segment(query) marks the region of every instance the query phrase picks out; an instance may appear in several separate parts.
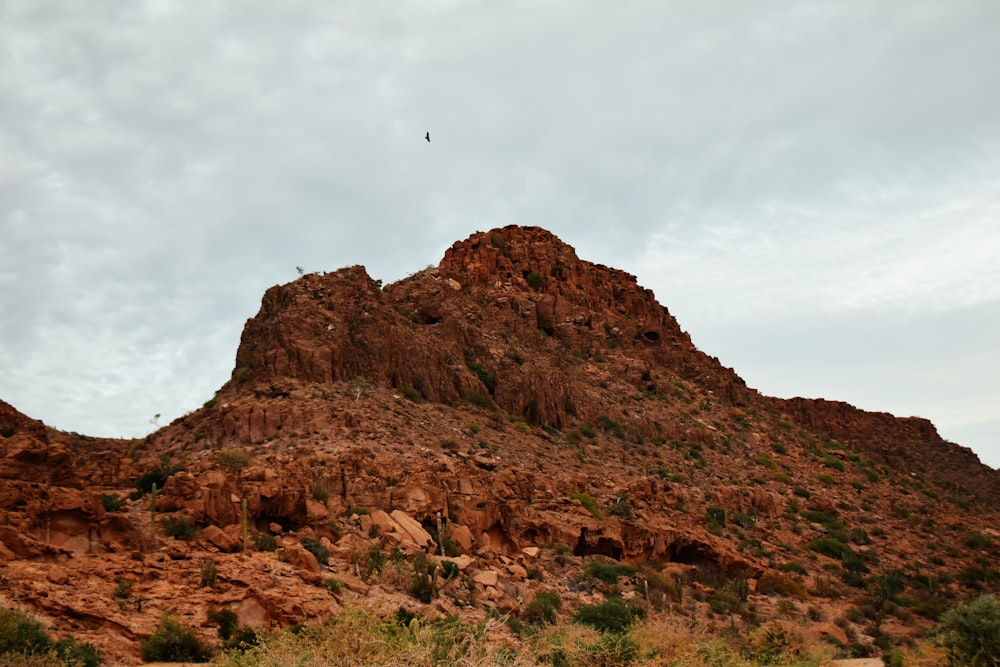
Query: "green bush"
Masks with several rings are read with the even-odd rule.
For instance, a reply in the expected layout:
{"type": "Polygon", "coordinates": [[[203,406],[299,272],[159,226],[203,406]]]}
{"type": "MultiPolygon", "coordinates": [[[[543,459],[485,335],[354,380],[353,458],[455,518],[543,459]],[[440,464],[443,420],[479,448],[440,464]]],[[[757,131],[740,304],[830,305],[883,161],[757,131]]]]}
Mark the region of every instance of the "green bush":
{"type": "Polygon", "coordinates": [[[110,512],[116,512],[122,510],[124,506],[124,500],[116,494],[107,494],[103,493],[98,496],[105,511],[110,512]]]}
{"type": "Polygon", "coordinates": [[[53,651],[61,663],[75,667],[98,667],[102,661],[99,651],[91,644],[77,642],[75,638],[69,636],[57,641],[53,647],[53,651]]]}
{"type": "Polygon", "coordinates": [[[220,450],[215,456],[215,461],[222,467],[231,473],[235,473],[247,467],[251,462],[251,458],[250,454],[240,449],[234,448],[220,450]]]}
{"type": "Polygon", "coordinates": [[[943,614],[939,625],[935,631],[936,638],[947,649],[950,666],[985,667],[997,667],[1000,663],[1000,603],[991,595],[983,595],[967,604],[959,604],[943,614]]]}
{"type": "Polygon", "coordinates": [[[137,490],[131,494],[133,500],[137,499],[151,492],[154,483],[158,489],[163,489],[169,477],[173,474],[180,471],[182,469],[170,464],[166,459],[162,459],[160,465],[149,470],[138,478],[135,485],[137,490]]]}
{"type": "Polygon", "coordinates": [[[415,572],[410,578],[408,589],[409,593],[415,598],[424,604],[428,604],[433,601],[435,591],[430,574],[419,572],[415,572]]]}
{"type": "Polygon", "coordinates": [[[825,453],[822,457],[823,464],[826,466],[835,470],[843,472],[844,470],[844,466],[843,462],[839,459],[833,456],[825,453]]]}
{"type": "Polygon", "coordinates": [[[213,656],[210,647],[203,643],[191,629],[185,626],[174,616],[166,613],[161,619],[156,631],[149,637],[141,642],[142,658],[148,662],[206,662],[213,656]]]}
{"type": "Polygon", "coordinates": [[[532,602],[528,604],[523,615],[524,620],[530,624],[538,626],[548,624],[555,624],[557,620],[557,612],[562,606],[562,601],[557,592],[541,590],[537,592],[532,602]]]}
{"type": "Polygon", "coordinates": [[[578,492],[571,494],[570,498],[579,501],[588,512],[597,519],[602,519],[605,517],[596,500],[586,492],[578,492]]]}
{"type": "Polygon", "coordinates": [[[610,515],[628,519],[632,518],[633,514],[632,507],[626,496],[622,495],[608,508],[608,512],[610,515]]]}
{"type": "Polygon", "coordinates": [[[319,539],[310,535],[306,535],[301,540],[301,546],[314,555],[319,563],[322,565],[328,564],[330,555],[329,549],[321,543],[319,539]]]}
{"type": "Polygon", "coordinates": [[[844,524],[835,517],[823,511],[806,509],[800,512],[800,515],[808,521],[819,524],[830,530],[840,530],[844,528],[844,524]]]}
{"type": "Polygon", "coordinates": [[[834,559],[842,560],[852,553],[849,547],[839,540],[833,537],[820,537],[810,543],[810,549],[834,559]]]}
{"type": "Polygon", "coordinates": [[[52,646],[52,641],[40,623],[29,618],[23,613],[15,609],[0,609],[0,654],[14,653],[27,655],[44,653],[50,650],[52,646]]]}
{"type": "Polygon", "coordinates": [[[192,538],[194,534],[194,527],[185,516],[181,515],[169,516],[161,520],[165,532],[168,537],[183,540],[188,540],[192,538]]]}
{"type": "Polygon", "coordinates": [[[530,271],[525,277],[526,282],[531,289],[538,291],[548,283],[548,277],[536,271],[530,271]]]}
{"type": "Polygon", "coordinates": [[[273,535],[265,534],[266,535],[253,536],[250,538],[254,543],[257,549],[257,550],[271,552],[277,550],[277,540],[273,535]]]}
{"type": "Polygon", "coordinates": [[[581,606],[573,617],[573,621],[593,628],[602,632],[623,633],[627,631],[634,621],[640,618],[644,615],[641,609],[631,606],[619,597],[610,597],[604,602],[597,605],[587,605],[581,606]]]}
{"type": "Polygon", "coordinates": [[[479,407],[490,408],[492,404],[489,398],[488,398],[480,392],[476,391],[467,391],[465,397],[471,403],[479,407]]]}
{"type": "Polygon", "coordinates": [[[964,543],[967,547],[975,549],[982,549],[990,547],[992,545],[993,541],[991,537],[986,534],[970,531],[965,534],[964,543]]]}
{"type": "Polygon", "coordinates": [[[618,579],[624,576],[629,576],[637,572],[637,568],[633,566],[616,563],[606,563],[602,561],[590,561],[584,567],[584,574],[608,584],[613,584],[617,583],[618,579]]]}
{"type": "Polygon", "coordinates": [[[480,381],[490,394],[494,393],[495,385],[495,378],[481,363],[474,361],[467,361],[467,367],[474,373],[475,373],[480,381]]]}
{"type": "Polygon", "coordinates": [[[225,641],[230,639],[238,628],[238,618],[236,613],[230,609],[222,609],[218,610],[212,609],[207,610],[207,618],[209,622],[218,625],[218,632],[220,639],[225,641]]]}
{"type": "Polygon", "coordinates": [[[40,623],[33,620],[17,609],[0,609],[0,656],[7,656],[11,659],[10,664],[36,664],[40,666],[48,664],[72,665],[74,667],[98,667],[101,662],[100,652],[90,643],[80,643],[71,635],[53,642],[40,623]],[[30,659],[37,658],[37,662],[30,659]]]}
{"type": "Polygon", "coordinates": [[[586,644],[581,647],[586,660],[579,664],[622,667],[632,664],[638,660],[640,651],[639,647],[630,636],[623,634],[604,634],[596,644],[586,644]]]}

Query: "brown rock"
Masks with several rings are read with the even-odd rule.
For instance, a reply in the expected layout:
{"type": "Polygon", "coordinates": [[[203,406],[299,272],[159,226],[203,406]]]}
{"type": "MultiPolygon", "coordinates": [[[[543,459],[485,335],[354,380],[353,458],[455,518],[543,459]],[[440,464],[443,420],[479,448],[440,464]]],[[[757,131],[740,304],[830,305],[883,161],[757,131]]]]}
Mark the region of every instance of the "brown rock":
{"type": "Polygon", "coordinates": [[[233,552],[239,549],[241,545],[240,540],[217,526],[213,525],[209,525],[202,528],[201,533],[201,537],[222,551],[227,552],[233,552]]]}
{"type": "Polygon", "coordinates": [[[499,580],[499,573],[494,570],[485,570],[475,573],[472,578],[475,582],[488,587],[496,587],[499,580]]]}
{"type": "Polygon", "coordinates": [[[393,510],[390,514],[391,518],[403,533],[416,545],[423,548],[432,547],[434,542],[429,533],[424,529],[420,523],[405,513],[399,510],[393,510]]]}
{"type": "Polygon", "coordinates": [[[308,572],[318,575],[321,571],[321,567],[315,555],[298,544],[294,544],[284,548],[284,555],[286,562],[299,569],[308,572]]]}

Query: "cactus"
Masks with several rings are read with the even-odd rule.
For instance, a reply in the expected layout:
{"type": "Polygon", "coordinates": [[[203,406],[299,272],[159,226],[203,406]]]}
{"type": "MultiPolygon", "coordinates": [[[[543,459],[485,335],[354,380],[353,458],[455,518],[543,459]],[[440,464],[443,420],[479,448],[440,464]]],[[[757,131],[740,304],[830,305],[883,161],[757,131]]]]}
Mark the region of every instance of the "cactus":
{"type": "Polygon", "coordinates": [[[244,552],[248,551],[248,518],[247,499],[244,497],[241,502],[241,524],[242,530],[243,550],[244,552]]]}

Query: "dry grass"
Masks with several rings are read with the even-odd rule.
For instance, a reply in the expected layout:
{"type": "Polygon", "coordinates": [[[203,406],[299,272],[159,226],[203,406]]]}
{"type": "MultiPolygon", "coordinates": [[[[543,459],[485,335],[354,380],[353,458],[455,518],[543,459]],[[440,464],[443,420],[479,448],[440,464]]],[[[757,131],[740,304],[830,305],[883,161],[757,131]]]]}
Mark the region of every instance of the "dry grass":
{"type": "MultiPolygon", "coordinates": [[[[836,656],[831,644],[808,632],[805,626],[788,621],[771,621],[751,630],[731,632],[680,617],[657,616],[635,626],[626,634],[603,633],[574,623],[564,623],[530,630],[520,638],[514,637],[500,619],[464,623],[455,617],[432,623],[416,621],[405,627],[362,608],[346,608],[336,619],[320,626],[272,634],[258,647],[247,652],[223,654],[214,661],[220,667],[281,667],[292,664],[302,667],[373,665],[427,667],[442,665],[474,667],[545,665],[572,665],[576,667],[635,666],[672,667],[818,667],[836,656]]],[[[907,667],[928,667],[945,663],[942,651],[928,644],[904,650],[907,667]]]]}
{"type": "Polygon", "coordinates": [[[217,658],[214,664],[229,667],[282,667],[295,664],[299,667],[427,666],[443,664],[471,667],[513,666],[535,664],[520,659],[511,645],[491,637],[492,625],[500,625],[498,620],[469,624],[452,617],[428,626],[415,621],[405,628],[390,620],[382,619],[363,609],[347,608],[330,622],[296,632],[284,631],[272,635],[260,646],[243,653],[229,653],[217,658]]]}

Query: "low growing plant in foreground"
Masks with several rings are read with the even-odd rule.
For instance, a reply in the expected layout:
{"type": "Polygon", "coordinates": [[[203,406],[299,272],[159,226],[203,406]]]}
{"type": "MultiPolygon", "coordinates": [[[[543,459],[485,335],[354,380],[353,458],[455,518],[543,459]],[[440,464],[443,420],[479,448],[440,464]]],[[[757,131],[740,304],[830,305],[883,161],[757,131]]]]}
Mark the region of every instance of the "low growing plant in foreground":
{"type": "Polygon", "coordinates": [[[71,635],[54,642],[40,623],[30,618],[18,609],[0,609],[0,666],[6,662],[11,665],[71,665],[75,667],[97,667],[101,662],[100,654],[93,645],[86,643],[79,643],[71,635]]]}
{"type": "Polygon", "coordinates": [[[504,615],[495,613],[480,621],[464,621],[454,615],[430,622],[401,607],[385,618],[363,608],[347,607],[327,623],[275,632],[259,638],[259,645],[225,651],[213,663],[225,667],[340,667],[350,665],[464,665],[470,667],[578,666],[681,665],[688,667],[814,667],[834,656],[834,648],[789,624],[768,624],[756,630],[722,637],[687,618],[663,617],[641,621],[634,608],[628,614],[629,622],[618,625],[623,631],[602,631],[581,623],[543,623],[522,632],[518,640],[506,632],[504,615]]]}
{"type": "Polygon", "coordinates": [[[212,648],[201,641],[192,629],[182,624],[178,618],[170,614],[165,614],[161,619],[156,631],[149,637],[141,642],[142,658],[149,662],[207,662],[212,656],[212,648]]]}
{"type": "Polygon", "coordinates": [[[938,640],[948,651],[949,666],[996,667],[1000,664],[1000,603],[992,595],[983,595],[967,604],[961,604],[949,610],[943,614],[936,632],[938,640]]]}

